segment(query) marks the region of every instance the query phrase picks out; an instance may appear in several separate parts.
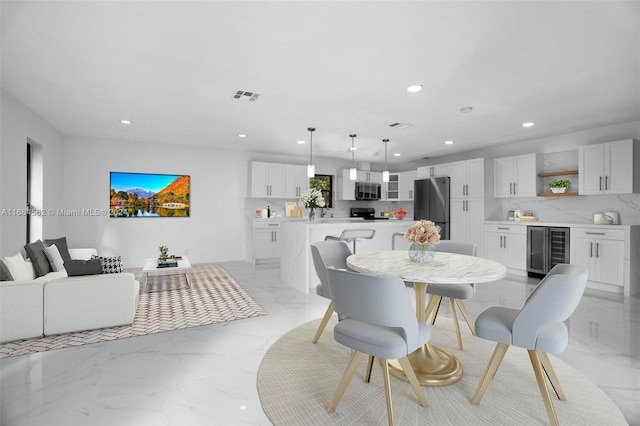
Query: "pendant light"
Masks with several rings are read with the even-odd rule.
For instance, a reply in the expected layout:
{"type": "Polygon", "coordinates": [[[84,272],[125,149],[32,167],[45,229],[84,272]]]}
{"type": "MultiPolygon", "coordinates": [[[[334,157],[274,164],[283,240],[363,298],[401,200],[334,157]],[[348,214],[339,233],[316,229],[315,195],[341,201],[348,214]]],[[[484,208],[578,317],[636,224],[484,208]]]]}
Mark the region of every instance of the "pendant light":
{"type": "Polygon", "coordinates": [[[351,181],[355,181],[357,178],[357,170],[354,155],[356,149],[354,145],[354,138],[358,136],[355,134],[350,134],[349,137],[351,137],[351,146],[352,162],[352,166],[350,170],[349,176],[351,181]]]}
{"type": "Polygon", "coordinates": [[[389,139],[383,139],[383,143],[385,144],[385,166],[382,177],[383,177],[383,182],[389,182],[389,173],[387,165],[387,145],[389,141],[389,139]]]}
{"type": "Polygon", "coordinates": [[[316,129],[312,127],[310,127],[307,129],[310,133],[310,159],[309,163],[307,167],[307,176],[312,179],[315,175],[315,167],[313,163],[312,154],[313,147],[312,144],[312,137],[313,133],[316,129]]]}

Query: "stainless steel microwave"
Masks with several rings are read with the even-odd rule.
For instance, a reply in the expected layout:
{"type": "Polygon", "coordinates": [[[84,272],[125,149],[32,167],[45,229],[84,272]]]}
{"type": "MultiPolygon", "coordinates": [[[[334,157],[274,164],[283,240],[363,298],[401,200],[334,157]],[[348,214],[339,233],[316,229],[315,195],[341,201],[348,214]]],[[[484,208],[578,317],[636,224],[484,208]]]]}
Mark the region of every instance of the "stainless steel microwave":
{"type": "Polygon", "coordinates": [[[355,200],[381,200],[381,186],[379,183],[367,182],[356,182],[355,187],[355,200]]]}

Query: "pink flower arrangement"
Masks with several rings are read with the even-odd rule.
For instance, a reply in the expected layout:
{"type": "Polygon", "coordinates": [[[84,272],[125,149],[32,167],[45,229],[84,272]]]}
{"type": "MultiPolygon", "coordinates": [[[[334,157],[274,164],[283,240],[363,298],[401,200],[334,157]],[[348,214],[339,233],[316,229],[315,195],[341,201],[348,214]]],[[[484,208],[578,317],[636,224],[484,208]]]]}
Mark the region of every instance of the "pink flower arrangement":
{"type": "Polygon", "coordinates": [[[421,244],[438,244],[440,241],[439,227],[435,225],[432,221],[424,220],[420,220],[408,228],[404,236],[405,240],[409,242],[421,244]]]}

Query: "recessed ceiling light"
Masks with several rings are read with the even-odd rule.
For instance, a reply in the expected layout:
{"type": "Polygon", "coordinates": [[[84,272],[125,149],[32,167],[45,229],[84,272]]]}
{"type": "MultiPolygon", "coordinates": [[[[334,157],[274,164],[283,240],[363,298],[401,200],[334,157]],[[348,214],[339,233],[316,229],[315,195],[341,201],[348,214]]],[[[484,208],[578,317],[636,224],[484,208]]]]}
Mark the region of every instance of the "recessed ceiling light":
{"type": "Polygon", "coordinates": [[[358,148],[354,146],[355,147],[353,147],[348,148],[352,151],[357,151],[358,148]]]}
{"type": "Polygon", "coordinates": [[[446,140],[444,143],[447,145],[451,145],[455,142],[452,140],[446,140]]]}
{"type": "Polygon", "coordinates": [[[394,153],[393,156],[396,157],[400,157],[401,155],[401,153],[394,153]]]}
{"type": "Polygon", "coordinates": [[[125,119],[119,121],[121,122],[119,123],[127,125],[132,124],[133,124],[133,121],[125,119]]]}
{"type": "Polygon", "coordinates": [[[412,86],[408,86],[407,89],[408,92],[415,93],[421,91],[423,86],[421,85],[410,85],[412,86]]]}
{"type": "Polygon", "coordinates": [[[535,126],[535,123],[533,122],[527,122],[522,124],[523,125],[521,126],[526,128],[535,126]]]}
{"type": "Polygon", "coordinates": [[[237,135],[239,136],[237,137],[242,138],[246,138],[247,136],[247,135],[242,133],[237,135]]]}
{"type": "Polygon", "coordinates": [[[297,143],[298,144],[302,145],[306,143],[304,140],[298,140],[297,143]]]}
{"type": "Polygon", "coordinates": [[[466,113],[470,113],[473,109],[473,107],[471,106],[464,106],[460,108],[460,112],[466,114],[466,113]]]}

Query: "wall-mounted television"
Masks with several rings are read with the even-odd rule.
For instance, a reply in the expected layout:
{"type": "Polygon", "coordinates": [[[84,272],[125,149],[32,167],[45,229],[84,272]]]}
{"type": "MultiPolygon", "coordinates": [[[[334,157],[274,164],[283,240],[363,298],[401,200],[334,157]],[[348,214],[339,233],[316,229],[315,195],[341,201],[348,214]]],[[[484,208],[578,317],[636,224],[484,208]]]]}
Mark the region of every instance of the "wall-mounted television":
{"type": "Polygon", "coordinates": [[[186,175],[154,174],[140,173],[110,172],[110,217],[118,218],[127,217],[190,217],[190,177],[186,175]]]}

